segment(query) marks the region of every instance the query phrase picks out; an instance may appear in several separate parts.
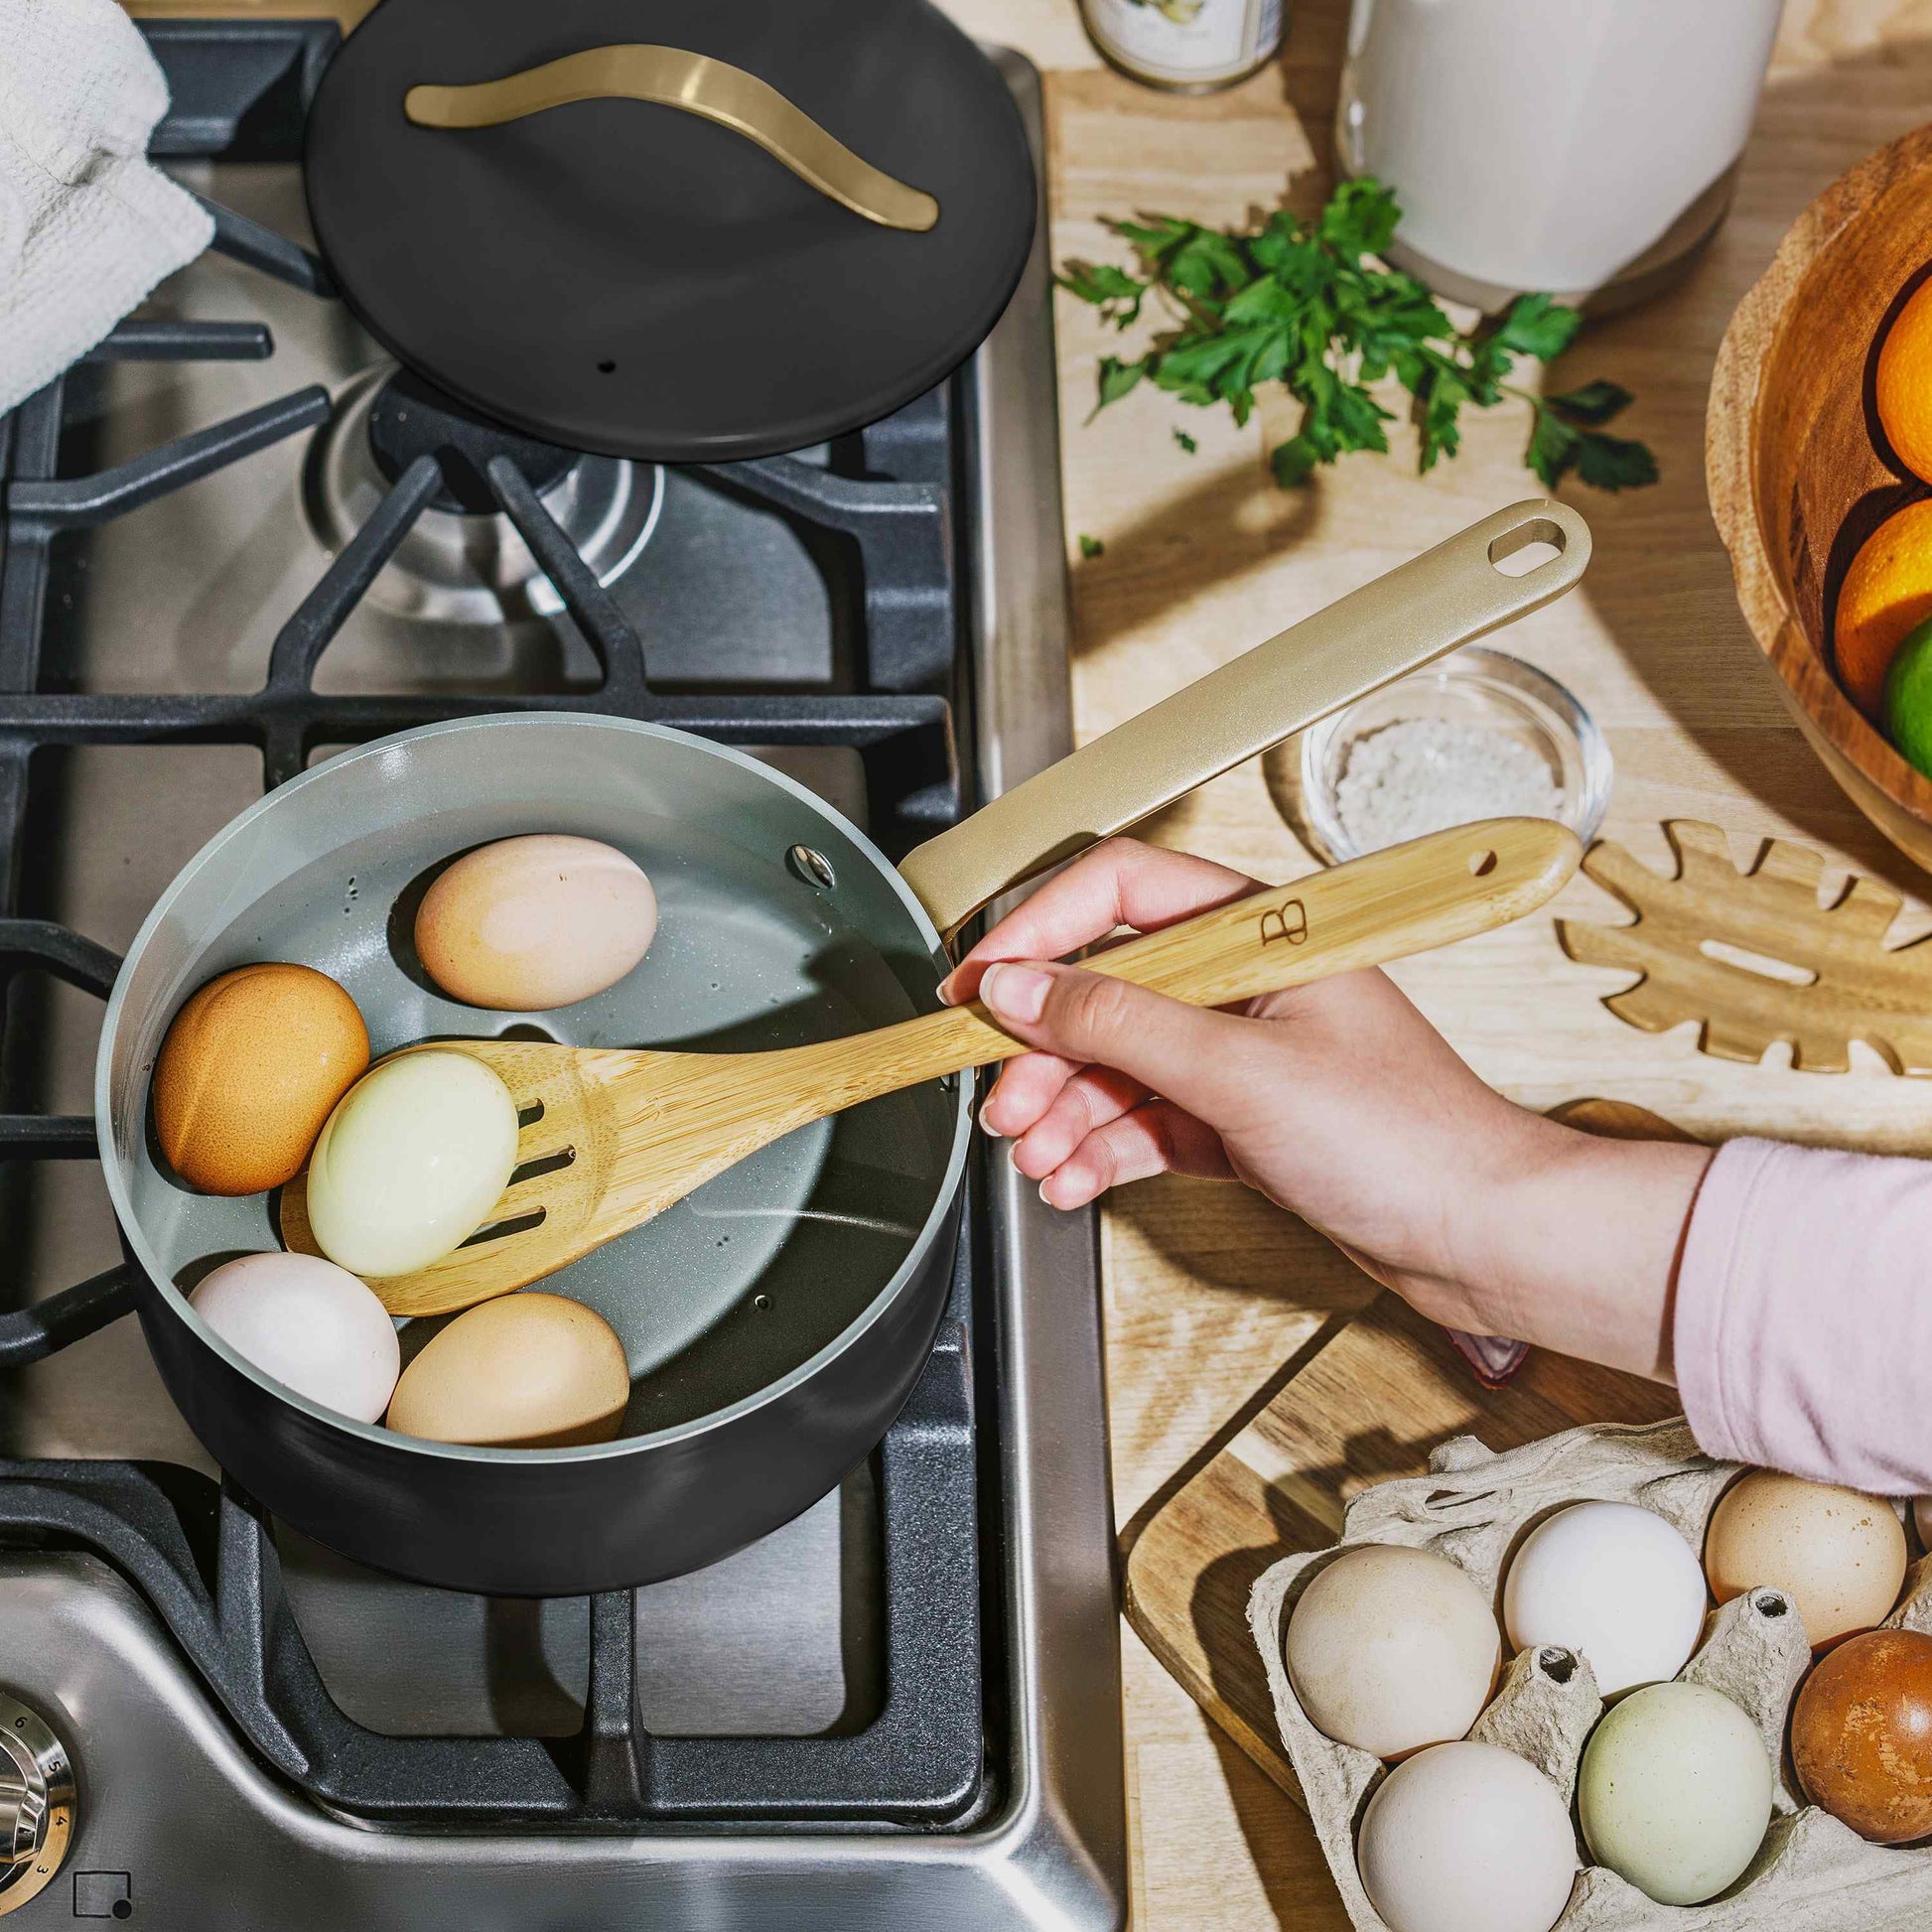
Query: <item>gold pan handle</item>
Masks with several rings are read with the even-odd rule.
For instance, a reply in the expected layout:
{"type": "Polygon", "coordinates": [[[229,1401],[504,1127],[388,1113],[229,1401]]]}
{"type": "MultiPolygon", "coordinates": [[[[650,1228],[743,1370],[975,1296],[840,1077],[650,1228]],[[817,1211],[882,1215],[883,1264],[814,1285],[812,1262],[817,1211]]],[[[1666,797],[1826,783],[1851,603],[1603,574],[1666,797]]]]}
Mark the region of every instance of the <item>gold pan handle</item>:
{"type": "Polygon", "coordinates": [[[404,113],[413,124],[437,129],[473,129],[496,125],[569,103],[598,98],[625,98],[677,108],[729,128],[751,140],[817,191],[868,220],[902,231],[925,232],[937,223],[940,208],[934,198],[870,165],[773,87],[746,70],[712,58],[662,45],[621,44],[587,50],[490,81],[465,85],[415,84],[404,97],[404,113]]]}
{"type": "Polygon", "coordinates": [[[1558,598],[1579,582],[1590,555],[1589,529],[1575,509],[1554,500],[1531,499],[1494,513],[1218,668],[995,799],[971,817],[908,853],[898,869],[941,931],[948,936],[979,907],[1006,891],[1157,811],[1204,782],[1370,692],[1558,598]],[[1514,576],[1498,568],[1506,558],[1540,541],[1559,553],[1514,576]]]}

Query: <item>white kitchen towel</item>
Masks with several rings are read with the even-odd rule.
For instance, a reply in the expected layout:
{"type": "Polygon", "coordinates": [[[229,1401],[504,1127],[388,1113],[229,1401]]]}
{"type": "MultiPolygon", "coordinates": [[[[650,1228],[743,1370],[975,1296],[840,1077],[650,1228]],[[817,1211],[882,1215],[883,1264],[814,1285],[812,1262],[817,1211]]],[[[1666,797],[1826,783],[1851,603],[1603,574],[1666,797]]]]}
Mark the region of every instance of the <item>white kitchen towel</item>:
{"type": "Polygon", "coordinates": [[[0,0],[0,412],[15,406],[91,348],[164,278],[200,254],[212,238],[212,220],[194,199],[145,160],[148,136],[169,105],[166,79],[133,22],[114,0],[0,0]]]}

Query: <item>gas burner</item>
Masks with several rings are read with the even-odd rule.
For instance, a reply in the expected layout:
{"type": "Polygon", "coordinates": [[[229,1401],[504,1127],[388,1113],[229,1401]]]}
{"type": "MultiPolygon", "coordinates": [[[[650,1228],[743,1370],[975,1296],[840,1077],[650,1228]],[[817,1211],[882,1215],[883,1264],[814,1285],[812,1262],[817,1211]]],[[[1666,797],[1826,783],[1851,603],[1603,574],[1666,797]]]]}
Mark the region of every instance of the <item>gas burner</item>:
{"type": "Polygon", "coordinates": [[[556,485],[582,459],[578,453],[532,438],[473,412],[411,370],[403,368],[390,375],[377,390],[367,422],[371,452],[387,483],[394,483],[418,456],[435,455],[443,476],[443,488],[430,500],[433,507],[453,512],[495,513],[498,502],[485,475],[489,460],[506,455],[539,493],[556,485]]]}
{"type": "Polygon", "coordinates": [[[564,451],[481,420],[390,362],[361,370],[337,396],[334,415],[312,439],[301,482],[305,511],[320,542],[337,554],[368,519],[408,461],[427,451],[440,457],[445,483],[366,594],[370,603],[393,614],[434,622],[492,625],[561,614],[563,602],[507,516],[481,508],[490,498],[481,471],[490,455],[509,454],[538,490],[539,499],[606,588],[630,568],[654,532],[664,499],[664,475],[659,466],[564,451]]]}

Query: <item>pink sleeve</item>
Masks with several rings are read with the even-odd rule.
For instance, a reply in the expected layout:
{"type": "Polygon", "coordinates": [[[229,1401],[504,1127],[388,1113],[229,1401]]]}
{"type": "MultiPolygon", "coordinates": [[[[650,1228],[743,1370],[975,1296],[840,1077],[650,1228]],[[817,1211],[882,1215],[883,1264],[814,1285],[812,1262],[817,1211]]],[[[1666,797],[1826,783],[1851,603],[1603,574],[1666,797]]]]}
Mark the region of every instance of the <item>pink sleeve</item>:
{"type": "Polygon", "coordinates": [[[1747,1139],[1723,1146],[1707,1172],[1690,1221],[1679,1273],[1673,1331],[1676,1373],[1688,1420],[1706,1452],[1888,1495],[1932,1493],[1932,1162],[1824,1151],[1747,1139]]]}

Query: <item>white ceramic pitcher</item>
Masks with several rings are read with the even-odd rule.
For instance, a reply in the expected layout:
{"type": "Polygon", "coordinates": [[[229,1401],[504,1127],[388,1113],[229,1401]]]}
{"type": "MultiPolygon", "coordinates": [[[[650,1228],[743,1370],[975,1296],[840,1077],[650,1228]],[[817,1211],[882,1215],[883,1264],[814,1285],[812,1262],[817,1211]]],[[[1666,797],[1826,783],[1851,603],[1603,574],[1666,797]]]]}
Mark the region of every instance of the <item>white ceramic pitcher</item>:
{"type": "Polygon", "coordinates": [[[1782,0],[1354,0],[1337,134],[1343,171],[1377,176],[1396,189],[1404,209],[1395,252],[1398,262],[1446,296],[1493,310],[1526,290],[1544,290],[1608,308],[1639,298],[1671,279],[1721,224],[1771,53],[1782,0]]]}

